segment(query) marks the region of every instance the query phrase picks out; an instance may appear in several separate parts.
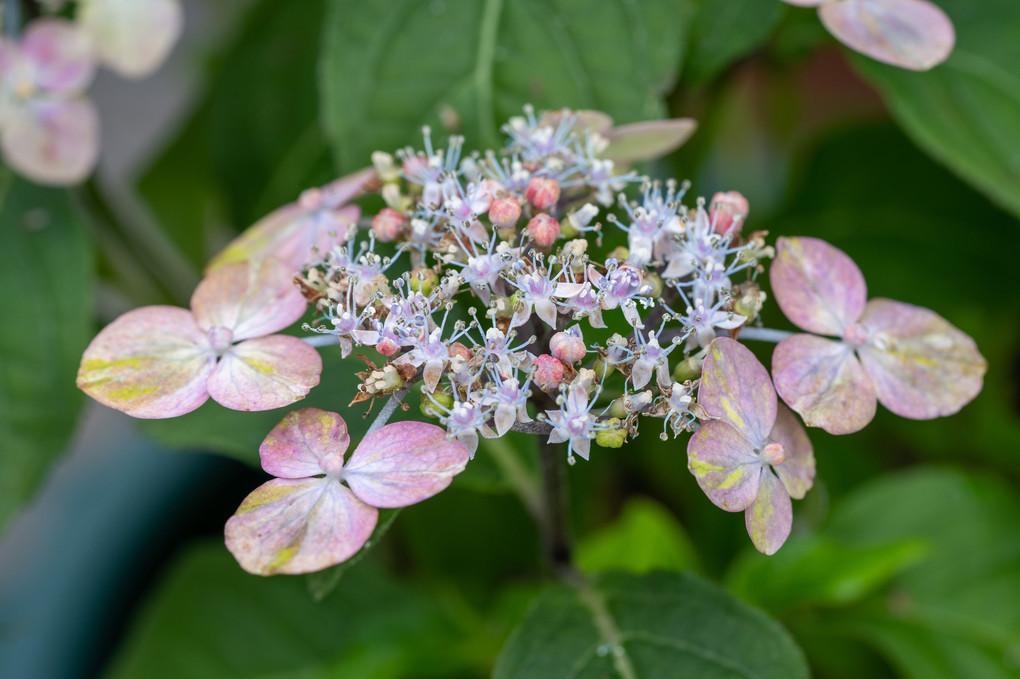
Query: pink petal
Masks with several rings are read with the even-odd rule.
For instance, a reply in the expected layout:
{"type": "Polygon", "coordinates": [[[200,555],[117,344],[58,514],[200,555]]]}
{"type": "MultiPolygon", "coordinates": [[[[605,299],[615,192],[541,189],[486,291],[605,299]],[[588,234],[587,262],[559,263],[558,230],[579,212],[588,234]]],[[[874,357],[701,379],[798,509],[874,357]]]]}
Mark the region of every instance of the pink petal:
{"type": "Polygon", "coordinates": [[[140,418],[166,418],[178,416],[196,409],[208,399],[206,382],[215,365],[215,355],[210,348],[206,335],[196,326],[190,313],[183,309],[166,306],[149,306],[128,312],[103,329],[93,340],[84,353],[77,377],[77,386],[100,403],[140,418]]]}
{"type": "Polygon", "coordinates": [[[826,28],[839,40],[849,47],[874,59],[900,67],[920,71],[927,70],[946,60],[955,45],[955,32],[952,22],[942,9],[927,0],[844,0],[825,4],[819,8],[819,15],[826,28]]]}
{"type": "Polygon", "coordinates": [[[336,208],[341,206],[365,192],[366,185],[376,180],[378,175],[373,167],[367,167],[333,181],[322,188],[324,202],[329,206],[336,208]]]}
{"type": "Polygon", "coordinates": [[[560,124],[565,114],[570,114],[574,116],[574,122],[571,129],[576,132],[582,132],[586,130],[590,130],[605,137],[613,125],[613,119],[606,113],[595,110],[563,110],[543,112],[538,122],[540,126],[549,126],[555,128],[560,124]]]}
{"type": "Polygon", "coordinates": [[[698,394],[698,402],[710,415],[730,424],[742,434],[754,446],[761,446],[775,423],[777,403],[776,393],[767,372],[751,351],[738,342],[727,338],[716,338],[708,347],[698,394]]]}
{"type": "Polygon", "coordinates": [[[776,259],[770,270],[770,280],[776,300],[784,314],[797,326],[814,333],[842,336],[846,328],[858,319],[865,305],[867,292],[864,278],[856,264],[842,251],[819,239],[806,237],[778,238],[776,259]]]}
{"type": "Polygon", "coordinates": [[[782,483],[767,466],[761,469],[761,478],[757,500],[745,511],[745,522],[748,533],[756,549],[767,555],[772,555],[784,544],[790,533],[792,525],[792,505],[790,497],[782,483]]]}
{"type": "Polygon", "coordinates": [[[225,544],[245,571],[261,575],[309,573],[342,562],[355,554],[373,533],[378,517],[377,509],[364,504],[333,478],[327,477],[304,479],[274,479],[264,484],[247,496],[225,527],[225,544]]]}
{"type": "Polygon", "coordinates": [[[351,441],[345,422],[339,414],[314,408],[305,408],[288,413],[266,437],[260,447],[259,452],[262,468],[274,476],[285,478],[297,478],[314,476],[325,473],[337,476],[343,466],[343,457],[351,441]]]}
{"type": "Polygon", "coordinates": [[[707,422],[690,438],[688,445],[688,467],[697,480],[699,485],[713,503],[726,511],[741,511],[750,506],[757,496],[762,462],[753,445],[741,433],[725,422],[712,420],[707,422]]]}
{"type": "Polygon", "coordinates": [[[37,183],[53,185],[69,185],[83,181],[93,170],[99,155],[99,121],[94,105],[87,99],[69,100],[34,100],[8,110],[0,140],[5,159],[14,170],[37,183]]]}
{"type": "Polygon", "coordinates": [[[204,329],[222,327],[231,330],[235,341],[266,335],[288,327],[304,314],[307,304],[292,280],[295,270],[272,258],[234,263],[217,269],[206,276],[197,287],[191,299],[191,307],[199,326],[204,329]]]}
{"type": "Polygon", "coordinates": [[[274,335],[243,341],[225,353],[209,377],[207,387],[210,396],[221,405],[235,410],[254,411],[268,410],[289,405],[303,398],[319,381],[322,368],[321,358],[316,349],[298,338],[284,335],[274,335]]]}
{"type": "Polygon", "coordinates": [[[688,118],[647,121],[615,127],[607,134],[609,145],[603,156],[618,163],[624,164],[649,160],[665,155],[680,147],[696,131],[697,121],[688,118]]]}
{"type": "Polygon", "coordinates": [[[91,81],[95,71],[95,58],[90,37],[71,21],[57,18],[45,18],[30,22],[20,45],[23,55],[31,64],[36,85],[52,92],[79,93],[85,90],[91,81]]]}
{"type": "Polygon", "coordinates": [[[287,264],[294,271],[301,270],[313,257],[313,247],[324,253],[343,238],[349,229],[360,218],[360,209],[356,206],[340,207],[365,190],[365,185],[376,178],[375,169],[367,168],[338,179],[321,189],[314,189],[304,194],[301,200],[277,209],[243,232],[210,262],[206,271],[211,271],[233,262],[272,256],[287,264]]]}
{"type": "Polygon", "coordinates": [[[157,69],[165,59],[182,31],[183,19],[179,0],[81,0],[78,10],[78,19],[81,25],[92,37],[99,55],[106,64],[123,77],[134,78],[145,77],[157,69]]]}
{"type": "Polygon", "coordinates": [[[858,349],[865,370],[874,384],[878,399],[886,408],[901,416],[913,419],[926,419],[953,414],[973,399],[981,390],[987,365],[973,339],[930,310],[900,302],[877,298],[869,301],[860,322],[870,335],[869,341],[858,349]]]}
{"type": "Polygon", "coordinates": [[[859,431],[873,419],[876,409],[876,399],[874,387],[851,348],[844,343],[810,335],[799,334],[782,340],[773,352],[772,371],[776,389],[784,401],[795,411],[801,415],[808,426],[819,427],[832,434],[845,434],[859,431]]]}
{"type": "Polygon", "coordinates": [[[462,442],[448,439],[445,430],[435,425],[406,421],[389,424],[366,436],[352,454],[344,470],[343,478],[362,501],[377,507],[403,507],[423,500],[434,495],[447,487],[455,475],[463,471],[469,458],[469,451],[462,442]]]}
{"type": "Polygon", "coordinates": [[[812,445],[803,426],[791,410],[780,403],[778,410],[776,423],[769,437],[771,441],[782,443],[785,449],[786,459],[782,464],[773,465],[773,470],[782,482],[790,496],[795,499],[802,499],[813,484],[816,468],[812,445]]]}

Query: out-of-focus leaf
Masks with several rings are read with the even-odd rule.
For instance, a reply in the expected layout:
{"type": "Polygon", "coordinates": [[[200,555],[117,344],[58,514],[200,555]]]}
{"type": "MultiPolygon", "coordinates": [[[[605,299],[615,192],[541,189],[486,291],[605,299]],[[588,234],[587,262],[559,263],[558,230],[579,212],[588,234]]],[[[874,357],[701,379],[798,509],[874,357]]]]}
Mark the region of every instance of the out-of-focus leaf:
{"type": "Polygon", "coordinates": [[[40,188],[13,176],[9,171],[0,168],[0,289],[5,292],[3,320],[0,324],[0,438],[3,442],[0,458],[0,530],[16,508],[28,498],[49,467],[68,442],[84,398],[74,385],[74,373],[90,337],[93,303],[94,264],[93,251],[84,226],[66,191],[40,188]]]}
{"type": "Polygon", "coordinates": [[[804,606],[845,606],[861,600],[889,582],[895,575],[924,555],[925,545],[923,541],[911,540],[863,549],[855,549],[821,536],[790,540],[775,555],[768,557],[748,551],[728,576],[728,588],[744,600],[777,614],[804,606]]]}
{"type": "Polygon", "coordinates": [[[696,677],[700,679],[761,678],[791,679],[810,676],[802,653],[781,625],[701,579],[688,574],[656,573],[640,576],[616,573],[598,576],[590,582],[550,586],[531,609],[502,652],[493,675],[495,679],[588,678],[630,676],[639,678],[696,677]],[[621,673],[621,666],[629,666],[630,674],[621,673]]]}
{"type": "Polygon", "coordinates": [[[499,145],[498,126],[530,101],[537,109],[569,107],[603,110],[620,123],[662,117],[665,112],[661,99],[676,78],[688,30],[691,3],[672,0],[646,0],[642,2],[605,2],[601,0],[541,0],[423,3],[410,0],[349,2],[332,0],[324,36],[320,68],[324,123],[341,168],[350,169],[363,166],[373,150],[391,150],[408,143],[420,144],[419,127],[429,123],[438,133],[456,131],[466,135],[468,148],[499,145]]]}
{"type": "Polygon", "coordinates": [[[1015,39],[1020,31],[1020,4],[1010,0],[994,0],[978,3],[968,0],[944,0],[938,4],[949,14],[956,28],[957,42],[954,51],[945,63],[926,73],[913,73],[862,58],[855,59],[858,68],[883,94],[894,115],[913,140],[933,156],[1005,208],[1020,216],[1020,101],[1020,40],[1015,39]]]}
{"type": "Polygon", "coordinates": [[[299,3],[262,2],[253,7],[234,42],[214,68],[204,97],[159,158],[142,176],[138,187],[168,233],[195,264],[202,267],[234,234],[271,210],[295,199],[302,189],[333,179],[327,150],[318,121],[315,70],[324,0],[310,0],[299,3]]]}
{"type": "Polygon", "coordinates": [[[696,570],[700,567],[697,554],[683,528],[671,513],[661,505],[647,498],[634,498],[626,504],[620,516],[615,522],[580,541],[576,548],[574,558],[577,566],[587,572],[618,570],[640,574],[655,570],[696,570]]]}
{"type": "Polygon", "coordinates": [[[187,551],[152,597],[120,650],[110,677],[217,679],[280,676],[370,676],[374,677],[447,676],[463,668],[467,652],[445,613],[431,599],[406,586],[395,583],[372,569],[354,569],[345,576],[345,585],[321,602],[314,602],[306,590],[304,579],[282,576],[262,578],[244,573],[220,544],[206,544],[187,551]],[[335,667],[361,668],[352,674],[334,674],[335,667]]]}
{"type": "Polygon", "coordinates": [[[759,47],[766,41],[778,24],[784,10],[782,3],[757,0],[702,0],[692,27],[689,47],[687,51],[683,80],[693,86],[703,85],[715,77],[733,62],[759,47]]]}

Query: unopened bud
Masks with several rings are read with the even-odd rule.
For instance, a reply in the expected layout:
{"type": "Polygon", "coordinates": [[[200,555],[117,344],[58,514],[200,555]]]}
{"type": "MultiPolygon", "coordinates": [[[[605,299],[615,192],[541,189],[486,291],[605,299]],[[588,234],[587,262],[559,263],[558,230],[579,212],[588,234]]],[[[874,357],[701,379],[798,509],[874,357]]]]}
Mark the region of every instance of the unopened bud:
{"type": "Polygon", "coordinates": [[[530,181],[525,191],[525,198],[539,210],[546,210],[553,206],[558,202],[560,194],[560,188],[558,182],[554,179],[542,177],[534,177],[530,181]]]}
{"type": "Polygon", "coordinates": [[[408,282],[408,286],[413,292],[418,292],[427,297],[432,291],[439,280],[438,274],[430,268],[415,268],[410,274],[408,282]]]}
{"type": "Polygon", "coordinates": [[[488,216],[492,224],[499,229],[505,229],[515,226],[521,215],[521,208],[516,199],[508,197],[501,197],[492,201],[488,212],[488,216]]]}
{"type": "Polygon", "coordinates": [[[438,418],[445,414],[444,408],[448,411],[454,406],[454,399],[452,395],[447,393],[437,392],[432,393],[430,398],[428,393],[423,389],[421,393],[420,409],[423,415],[434,418],[438,418]],[[437,407],[436,403],[440,404],[437,407]]]}
{"type": "Polygon", "coordinates": [[[564,379],[564,366],[559,360],[548,354],[543,354],[533,358],[533,382],[541,389],[545,391],[552,391],[558,388],[564,379]]]}
{"type": "Polygon", "coordinates": [[[702,369],[703,359],[691,356],[677,364],[673,371],[672,376],[674,380],[682,383],[689,380],[695,380],[701,375],[702,369]]]}
{"type": "Polygon", "coordinates": [[[607,258],[611,258],[615,259],[619,262],[624,262],[629,258],[630,254],[629,249],[623,246],[617,246],[608,254],[607,258]]]}
{"type": "Polygon", "coordinates": [[[377,151],[372,153],[371,157],[372,163],[381,181],[385,183],[389,183],[396,182],[400,177],[400,169],[395,163],[392,155],[381,151],[377,151]]]}
{"type": "Polygon", "coordinates": [[[467,361],[471,360],[474,356],[473,352],[462,343],[458,342],[453,342],[449,347],[449,353],[452,358],[467,361]]]}
{"type": "Polygon", "coordinates": [[[404,218],[402,214],[391,208],[388,207],[381,210],[372,220],[372,228],[377,240],[381,242],[391,242],[397,239],[400,235],[404,225],[404,218]]]}
{"type": "Polygon", "coordinates": [[[784,445],[779,442],[773,442],[766,445],[762,453],[762,457],[765,462],[773,466],[778,466],[784,463],[787,457],[784,445]]]}
{"type": "Polygon", "coordinates": [[[607,423],[613,428],[597,431],[595,440],[596,444],[605,448],[621,448],[627,437],[627,431],[620,426],[621,419],[613,417],[607,423]]]}
{"type": "Polygon", "coordinates": [[[587,352],[587,349],[582,338],[574,333],[560,331],[554,334],[550,340],[549,346],[551,354],[556,358],[564,363],[573,364],[583,360],[587,352]]]}
{"type": "Polygon", "coordinates": [[[384,356],[392,356],[400,350],[400,346],[392,339],[384,337],[377,343],[375,347],[378,352],[384,356]]]}
{"type": "Polygon", "coordinates": [[[715,232],[724,235],[731,232],[734,237],[739,234],[742,224],[749,211],[749,203],[743,195],[735,191],[715,193],[710,204],[710,217],[713,221],[715,232]]]}
{"type": "Polygon", "coordinates": [[[600,356],[600,357],[595,360],[593,364],[593,370],[599,380],[604,380],[610,376],[615,370],[615,366],[600,356]]]}
{"type": "Polygon", "coordinates": [[[540,213],[531,219],[528,223],[526,228],[534,243],[540,247],[545,248],[551,247],[560,234],[559,222],[546,213],[540,213]]]}
{"type": "Polygon", "coordinates": [[[644,295],[655,299],[660,299],[664,291],[664,284],[660,276],[654,272],[645,273],[642,283],[643,283],[643,288],[648,288],[647,292],[643,292],[644,295]]]}

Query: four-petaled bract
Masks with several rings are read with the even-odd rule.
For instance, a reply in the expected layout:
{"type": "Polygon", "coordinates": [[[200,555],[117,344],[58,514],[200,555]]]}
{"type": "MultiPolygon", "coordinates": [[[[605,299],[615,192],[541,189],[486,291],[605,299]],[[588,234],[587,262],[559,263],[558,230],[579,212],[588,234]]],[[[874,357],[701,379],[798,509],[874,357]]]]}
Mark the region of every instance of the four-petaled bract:
{"type": "Polygon", "coordinates": [[[303,316],[307,303],[292,283],[289,269],[272,258],[228,265],[207,276],[194,291],[190,310],[167,306],[149,306],[127,312],[101,331],[84,353],[77,377],[77,386],[101,403],[140,418],[170,418],[195,410],[211,396],[216,402],[234,410],[267,410],[288,405],[304,397],[319,381],[322,365],[318,351],[297,337],[269,334],[284,329],[303,316]]]}
{"type": "Polygon", "coordinates": [[[38,183],[62,185],[79,182],[90,174],[98,158],[99,146],[99,123],[95,106],[84,94],[95,72],[92,41],[78,26],[64,19],[41,19],[31,23],[19,41],[0,40],[0,143],[5,161],[17,172],[38,183]]]}
{"type": "Polygon", "coordinates": [[[774,554],[789,536],[792,523],[792,498],[802,499],[814,482],[815,465],[812,446],[796,417],[787,409],[778,405],[776,393],[766,370],[746,347],[729,338],[718,338],[709,345],[698,394],[698,402],[713,419],[703,423],[688,443],[689,468],[710,500],[727,511],[744,511],[747,530],[755,547],[764,554],[774,554]]]}
{"type": "Polygon", "coordinates": [[[780,341],[773,354],[772,371],[778,393],[811,426],[816,426],[836,435],[859,431],[875,416],[876,400],[896,414],[913,419],[927,419],[954,414],[981,391],[986,365],[973,340],[934,312],[905,303],[878,298],[868,301],[864,277],[847,254],[823,241],[807,237],[779,239],[770,278],[777,304],[792,322],[806,331],[840,338],[835,340],[801,333],[780,341]]]}
{"type": "Polygon", "coordinates": [[[952,22],[942,9],[927,0],[783,0],[789,4],[801,6],[817,6],[820,19],[831,34],[848,47],[879,61],[907,69],[919,71],[929,70],[947,59],[955,44],[955,32],[952,22]]]}
{"type": "Polygon", "coordinates": [[[341,562],[353,556],[371,536],[377,521],[379,508],[405,507],[431,497],[447,487],[468,462],[468,449],[459,441],[448,439],[445,430],[434,425],[416,422],[391,423],[367,435],[345,462],[344,456],[350,442],[344,419],[338,414],[308,407],[288,414],[268,435],[259,449],[263,469],[277,478],[262,485],[247,497],[225,526],[226,546],[245,570],[260,575],[310,573],[341,562]]]}

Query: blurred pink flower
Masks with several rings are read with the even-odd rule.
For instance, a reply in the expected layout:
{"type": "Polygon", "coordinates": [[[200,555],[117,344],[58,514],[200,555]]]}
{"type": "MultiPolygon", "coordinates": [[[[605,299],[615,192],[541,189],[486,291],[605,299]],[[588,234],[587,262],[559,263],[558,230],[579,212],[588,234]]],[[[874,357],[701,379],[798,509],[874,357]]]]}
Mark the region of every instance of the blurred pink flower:
{"type": "Polygon", "coordinates": [[[955,32],[951,20],[938,6],[927,0],[782,0],[789,4],[807,7],[817,7],[821,21],[833,36],[850,48],[879,61],[903,68],[920,71],[928,70],[946,60],[955,45],[955,32]]]}
{"type": "Polygon", "coordinates": [[[95,46],[98,59],[121,76],[129,78],[142,78],[154,72],[164,61],[181,33],[183,18],[179,0],[79,0],[77,20],[82,29],[91,36],[95,46]]]}
{"type": "Polygon", "coordinates": [[[33,20],[19,41],[0,40],[0,144],[5,160],[15,171],[40,184],[66,185],[80,182],[90,174],[96,164],[99,148],[99,124],[95,106],[83,95],[96,70],[90,38],[74,24],[62,18],[33,20]]]}
{"type": "Polygon", "coordinates": [[[345,423],[340,414],[310,408],[289,413],[268,435],[259,449],[263,470],[278,477],[264,484],[247,496],[225,527],[225,545],[245,570],[259,575],[310,573],[344,561],[359,551],[375,529],[379,508],[405,507],[441,492],[468,463],[468,450],[461,442],[449,439],[442,427],[418,422],[391,423],[366,436],[345,462],[344,455],[351,441],[345,423]]]}

